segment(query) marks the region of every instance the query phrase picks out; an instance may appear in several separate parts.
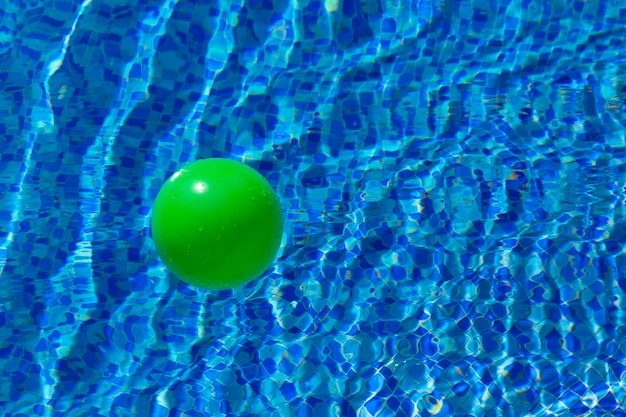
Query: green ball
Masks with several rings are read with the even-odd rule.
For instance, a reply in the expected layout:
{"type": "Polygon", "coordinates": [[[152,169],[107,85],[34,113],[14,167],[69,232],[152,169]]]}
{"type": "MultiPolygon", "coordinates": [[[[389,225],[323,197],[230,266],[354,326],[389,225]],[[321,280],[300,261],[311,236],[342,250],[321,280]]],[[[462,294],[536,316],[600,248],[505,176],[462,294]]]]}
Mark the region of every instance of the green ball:
{"type": "Polygon", "coordinates": [[[229,159],[213,158],[193,162],[173,174],[162,187],[154,203],[152,218],[152,234],[157,251],[167,268],[183,280],[195,286],[208,289],[229,289],[246,283],[262,274],[269,266],[277,254],[283,234],[283,218],[279,200],[270,185],[261,174],[244,164],[229,159]]]}

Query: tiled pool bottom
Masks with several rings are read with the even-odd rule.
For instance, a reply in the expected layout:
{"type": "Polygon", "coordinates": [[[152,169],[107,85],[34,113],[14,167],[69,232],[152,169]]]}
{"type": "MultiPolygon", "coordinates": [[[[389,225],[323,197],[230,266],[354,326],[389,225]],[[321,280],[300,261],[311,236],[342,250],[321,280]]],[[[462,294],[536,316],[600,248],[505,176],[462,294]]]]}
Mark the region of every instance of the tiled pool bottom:
{"type": "Polygon", "coordinates": [[[626,90],[623,25],[626,12],[619,2],[506,2],[290,2],[207,3],[97,1],[8,4],[0,16],[0,416],[20,416],[299,416],[621,416],[625,397],[624,278],[624,186],[626,90]],[[280,194],[287,230],[278,260],[267,274],[244,288],[217,293],[194,290],[167,272],[156,256],[150,233],[150,210],[159,187],[172,172],[190,160],[219,156],[241,160],[259,170],[280,194]]]}
{"type": "MultiPolygon", "coordinates": [[[[283,284],[280,292],[270,297],[251,295],[253,290],[208,298],[183,286],[147,296],[138,291],[106,319],[86,318],[80,325],[72,314],[54,315],[40,314],[41,331],[50,333],[30,351],[14,348],[2,353],[14,355],[11,385],[5,391],[25,412],[10,415],[469,415],[620,415],[619,381],[610,379],[623,372],[619,343],[589,336],[588,327],[567,317],[575,317],[568,304],[488,300],[497,291],[483,280],[476,284],[465,283],[449,300],[433,281],[411,286],[406,279],[389,283],[371,276],[344,278],[342,283],[327,271],[327,280],[302,280],[302,285],[283,284]],[[540,324],[514,317],[541,308],[548,310],[540,324]],[[51,407],[31,406],[44,393],[52,394],[51,407]],[[48,368],[41,369],[32,363],[38,361],[48,368]],[[41,387],[39,377],[50,384],[41,387]],[[74,334],[61,334],[73,328],[74,334]]],[[[279,277],[262,288],[271,291],[279,277]]],[[[150,274],[137,274],[137,279],[149,279],[150,274]]],[[[22,338],[18,346],[29,348],[22,338]]]]}

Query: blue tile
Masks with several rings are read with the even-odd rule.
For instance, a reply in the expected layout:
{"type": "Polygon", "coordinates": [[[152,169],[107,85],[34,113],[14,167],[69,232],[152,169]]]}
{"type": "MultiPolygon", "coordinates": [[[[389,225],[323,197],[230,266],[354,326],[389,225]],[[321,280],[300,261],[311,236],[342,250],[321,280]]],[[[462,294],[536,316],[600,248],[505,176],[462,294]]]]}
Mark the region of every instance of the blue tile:
{"type": "MultiPolygon", "coordinates": [[[[573,414],[591,411],[579,399],[592,392],[605,412],[616,415],[618,392],[607,394],[607,386],[570,376],[604,364],[614,376],[622,373],[617,291],[626,289],[620,255],[624,240],[617,205],[622,182],[623,86],[610,74],[623,45],[619,29],[623,10],[576,1],[568,11],[527,1],[516,7],[420,3],[401,9],[382,9],[376,1],[345,2],[335,11],[325,10],[333,4],[256,1],[250,4],[206,5],[179,1],[172,11],[149,0],[121,6],[97,4],[81,10],[71,1],[22,11],[18,4],[1,11],[0,54],[18,58],[0,74],[3,86],[0,152],[0,189],[0,263],[6,284],[0,320],[0,334],[16,347],[0,351],[2,363],[15,369],[11,401],[20,406],[22,388],[40,397],[39,374],[50,384],[61,381],[52,401],[34,405],[33,416],[52,406],[60,416],[79,408],[87,395],[106,394],[108,407],[147,407],[154,393],[165,386],[179,408],[155,407],[157,415],[180,415],[206,409],[228,415],[253,416],[242,396],[252,392],[266,408],[265,383],[282,385],[291,415],[323,415],[333,403],[346,416],[368,407],[377,414],[412,415],[421,406],[452,415],[479,415],[473,404],[490,391],[492,412],[513,415],[540,409],[547,392],[573,414]],[[243,157],[281,190],[286,222],[284,254],[262,278],[241,291],[206,293],[181,284],[165,272],[151,245],[150,209],[160,183],[184,163],[198,156],[243,157]],[[392,357],[398,363],[417,359],[441,392],[430,396],[419,387],[404,392],[410,372],[379,365],[392,357]],[[321,392],[346,377],[365,392],[339,401],[321,392]],[[512,361],[505,376],[495,373],[490,355],[507,348],[512,361]],[[327,373],[328,383],[312,389],[302,375],[311,365],[327,373]],[[478,370],[463,380],[445,380],[463,358],[478,370]],[[38,134],[37,116],[51,110],[56,136],[38,134]],[[69,38],[65,57],[59,48],[74,18],[80,23],[69,38]],[[586,37],[563,18],[591,27],[586,37]],[[129,375],[141,389],[121,392],[129,375]],[[56,73],[47,67],[53,58],[63,63],[56,73]],[[445,349],[450,338],[459,343],[453,353],[445,349]],[[234,375],[229,384],[215,381],[221,376],[234,375]],[[601,337],[589,333],[589,326],[602,329],[601,337]]],[[[93,415],[122,412],[92,408],[93,415]]]]}

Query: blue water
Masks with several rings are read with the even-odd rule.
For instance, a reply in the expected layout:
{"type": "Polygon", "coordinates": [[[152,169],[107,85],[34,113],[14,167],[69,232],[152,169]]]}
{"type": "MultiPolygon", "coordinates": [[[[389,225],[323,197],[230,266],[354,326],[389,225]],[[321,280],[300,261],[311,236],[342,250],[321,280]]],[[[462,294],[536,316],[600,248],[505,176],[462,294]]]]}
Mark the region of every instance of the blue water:
{"type": "Polygon", "coordinates": [[[426,1],[422,0],[232,1],[0,1],[0,414],[4,416],[359,416],[621,416],[626,394],[626,277],[626,136],[626,3],[622,1],[426,1]],[[166,178],[187,162],[206,157],[226,157],[245,162],[263,174],[279,194],[286,221],[284,239],[277,260],[263,276],[244,287],[222,292],[200,291],[167,272],[155,251],[149,228],[152,202],[166,178]]]}

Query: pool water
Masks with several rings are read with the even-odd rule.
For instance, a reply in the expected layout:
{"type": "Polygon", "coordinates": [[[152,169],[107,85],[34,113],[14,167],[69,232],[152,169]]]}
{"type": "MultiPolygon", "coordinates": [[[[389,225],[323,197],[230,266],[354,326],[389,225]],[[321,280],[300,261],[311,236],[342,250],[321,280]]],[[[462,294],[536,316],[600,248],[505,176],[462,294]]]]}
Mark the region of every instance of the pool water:
{"type": "Polygon", "coordinates": [[[0,9],[0,410],[2,416],[316,416],[625,416],[626,370],[626,204],[626,3],[622,1],[439,1],[433,0],[221,1],[5,0],[0,9]],[[154,198],[166,178],[186,163],[208,157],[227,157],[249,164],[266,177],[281,198],[286,230],[277,260],[263,276],[244,287],[218,292],[195,289],[168,272],[156,255],[149,225],[154,198]]]}

